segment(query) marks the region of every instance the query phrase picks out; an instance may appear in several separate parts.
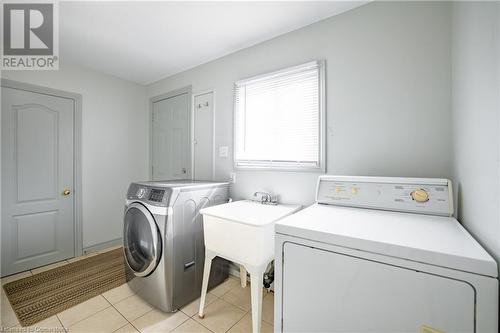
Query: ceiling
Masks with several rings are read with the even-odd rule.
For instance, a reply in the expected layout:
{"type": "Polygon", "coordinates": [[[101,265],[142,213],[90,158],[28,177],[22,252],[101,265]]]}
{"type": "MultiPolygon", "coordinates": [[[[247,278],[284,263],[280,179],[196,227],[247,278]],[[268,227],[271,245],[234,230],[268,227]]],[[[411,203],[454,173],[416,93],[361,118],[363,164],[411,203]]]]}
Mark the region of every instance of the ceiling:
{"type": "Polygon", "coordinates": [[[367,1],[339,1],[313,2],[309,1],[247,2],[147,2],[143,1],[127,2],[116,1],[106,2],[60,2],[59,16],[60,32],[60,57],[62,62],[75,64],[141,84],[148,84],[236,51],[362,5],[367,1]]]}

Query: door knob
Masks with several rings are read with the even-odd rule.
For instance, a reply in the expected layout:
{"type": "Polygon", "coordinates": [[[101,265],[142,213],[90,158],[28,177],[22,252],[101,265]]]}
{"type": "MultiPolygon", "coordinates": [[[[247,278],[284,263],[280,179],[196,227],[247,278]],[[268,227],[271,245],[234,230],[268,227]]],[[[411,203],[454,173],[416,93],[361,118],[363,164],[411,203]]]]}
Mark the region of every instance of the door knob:
{"type": "Polygon", "coordinates": [[[66,196],[70,195],[71,193],[70,189],[66,189],[63,191],[63,195],[66,196]]]}
{"type": "Polygon", "coordinates": [[[182,173],[184,174],[188,173],[187,172],[186,168],[182,168],[182,173]]]}

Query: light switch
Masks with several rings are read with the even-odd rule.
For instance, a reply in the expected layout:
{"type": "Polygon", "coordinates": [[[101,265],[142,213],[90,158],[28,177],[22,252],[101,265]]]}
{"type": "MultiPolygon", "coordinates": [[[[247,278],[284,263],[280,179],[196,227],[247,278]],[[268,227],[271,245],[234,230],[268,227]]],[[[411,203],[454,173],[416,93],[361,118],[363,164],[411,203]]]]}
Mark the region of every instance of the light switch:
{"type": "Polygon", "coordinates": [[[219,157],[223,158],[227,158],[229,153],[229,147],[227,146],[219,146],[219,157]]]}

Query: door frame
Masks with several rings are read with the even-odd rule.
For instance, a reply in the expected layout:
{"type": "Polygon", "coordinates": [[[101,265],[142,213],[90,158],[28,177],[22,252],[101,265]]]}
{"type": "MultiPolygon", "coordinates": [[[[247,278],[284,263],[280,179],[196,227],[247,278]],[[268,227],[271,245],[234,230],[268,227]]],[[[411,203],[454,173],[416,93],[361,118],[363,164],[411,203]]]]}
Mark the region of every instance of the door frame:
{"type": "Polygon", "coordinates": [[[192,94],[191,116],[192,121],[191,122],[191,161],[192,179],[194,179],[194,166],[195,160],[194,151],[195,129],[195,124],[196,120],[195,113],[195,98],[199,96],[207,94],[212,93],[212,122],[213,120],[212,129],[212,180],[215,180],[215,167],[216,151],[215,132],[216,126],[215,122],[216,102],[216,89],[210,89],[208,90],[201,91],[192,94]]]}
{"type": "MultiPolygon", "coordinates": [[[[188,134],[188,140],[192,141],[192,132],[191,128],[192,116],[191,117],[192,109],[191,104],[189,101],[192,95],[192,87],[193,86],[190,85],[180,88],[158,95],[149,98],[149,110],[148,114],[149,132],[149,164],[148,168],[149,180],[153,180],[153,104],[156,102],[181,95],[183,94],[187,94],[188,100],[187,106],[188,127],[187,126],[188,134]]],[[[188,157],[190,161],[188,161],[188,169],[189,173],[186,178],[192,178],[193,171],[192,166],[192,144],[188,144],[188,149],[190,150],[188,153],[188,157]]]]}
{"type": "Polygon", "coordinates": [[[82,95],[75,93],[51,88],[22,82],[1,78],[1,87],[3,87],[63,98],[69,99],[73,100],[74,106],[74,136],[73,159],[74,189],[73,188],[74,198],[74,252],[75,257],[83,255],[83,241],[82,218],[82,160],[81,156],[82,130],[82,95]]]}

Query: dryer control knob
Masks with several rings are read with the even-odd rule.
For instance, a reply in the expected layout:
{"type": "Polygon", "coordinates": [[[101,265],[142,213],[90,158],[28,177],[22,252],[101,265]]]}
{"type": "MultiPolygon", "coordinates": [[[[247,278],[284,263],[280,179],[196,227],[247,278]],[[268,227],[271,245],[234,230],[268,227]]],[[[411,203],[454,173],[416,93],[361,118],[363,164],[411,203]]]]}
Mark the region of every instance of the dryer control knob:
{"type": "Polygon", "coordinates": [[[418,189],[410,193],[412,199],[418,202],[423,203],[421,202],[426,202],[429,200],[429,196],[427,192],[423,189],[418,189]]]}

